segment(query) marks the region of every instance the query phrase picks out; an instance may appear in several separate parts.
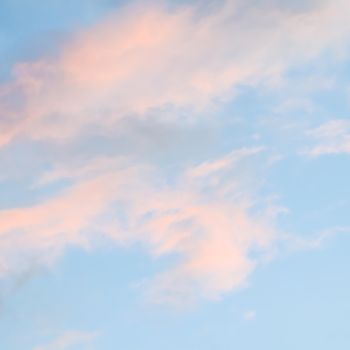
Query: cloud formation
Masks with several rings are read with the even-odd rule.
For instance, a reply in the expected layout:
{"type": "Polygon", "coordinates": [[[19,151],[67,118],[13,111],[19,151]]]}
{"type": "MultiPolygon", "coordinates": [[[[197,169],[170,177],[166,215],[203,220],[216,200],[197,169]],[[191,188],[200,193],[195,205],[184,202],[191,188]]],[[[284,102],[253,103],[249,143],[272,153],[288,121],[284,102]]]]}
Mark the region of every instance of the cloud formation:
{"type": "Polygon", "coordinates": [[[279,80],[284,72],[295,65],[307,62],[323,53],[328,49],[341,49],[348,41],[350,31],[346,13],[349,6],[346,0],[307,2],[308,6],[292,8],[276,1],[272,6],[260,4],[246,6],[240,1],[225,1],[208,13],[199,13],[195,5],[181,7],[170,10],[163,6],[130,6],[70,38],[55,57],[17,64],[13,69],[14,79],[0,88],[0,110],[2,114],[0,140],[4,144],[20,134],[29,135],[34,138],[57,139],[71,137],[80,131],[93,128],[109,129],[122,118],[132,115],[143,117],[147,111],[170,106],[200,110],[217,100],[225,100],[234,94],[236,88],[243,85],[274,84],[279,80]]]}
{"type": "Polygon", "coordinates": [[[308,135],[312,137],[316,141],[316,145],[307,151],[307,155],[308,154],[314,157],[329,154],[346,154],[350,153],[350,121],[346,119],[336,119],[325,123],[314,129],[309,131],[308,135]]]}
{"type": "MultiPolygon", "coordinates": [[[[76,146],[90,135],[114,136],[125,119],[147,121],[158,112],[165,120],[169,109],[175,110],[172,116],[178,124],[184,123],[182,110],[188,110],[191,118],[201,118],[212,105],[231,99],[241,86],[276,86],[290,68],[312,61],[331,49],[341,50],[348,43],[350,28],[346,9],[350,10],[348,0],[307,2],[305,6],[288,6],[283,2],[247,4],[243,1],[222,1],[210,12],[200,12],[196,5],[175,7],[133,5],[70,37],[55,55],[14,65],[13,79],[0,87],[0,144],[4,147],[20,141],[29,144],[38,139],[46,146],[64,147],[73,144],[69,150],[80,160],[79,165],[53,157],[50,161],[51,171],[39,174],[32,185],[40,188],[64,180],[68,185],[47,199],[27,207],[0,210],[0,274],[4,275],[32,260],[50,264],[71,244],[89,248],[96,239],[111,239],[118,243],[142,242],[154,257],[169,256],[175,259],[174,265],[147,282],[150,298],[157,302],[175,302],[185,296],[191,301],[197,298],[215,298],[244,285],[251,271],[269,255],[276,236],[274,225],[276,210],[268,205],[262,206],[255,194],[245,188],[245,177],[236,174],[241,160],[260,155],[264,147],[243,148],[220,158],[203,162],[194,166],[186,164],[169,176],[161,164],[137,163],[129,153],[122,160],[115,156],[115,150],[102,150],[97,142],[89,145],[95,156],[80,156],[81,150],[76,146]]],[[[348,136],[340,131],[344,125],[335,123],[316,130],[313,134],[330,142],[341,133],[342,140],[347,142],[348,136]]],[[[326,149],[335,151],[339,145],[331,145],[326,149]]]]}
{"type": "Polygon", "coordinates": [[[249,193],[242,191],[241,180],[235,173],[239,160],[259,155],[259,149],[243,149],[220,159],[190,168],[177,175],[174,182],[170,184],[151,167],[128,166],[112,159],[97,159],[82,168],[58,168],[43,176],[42,185],[65,178],[70,178],[71,186],[47,201],[30,207],[5,210],[0,212],[0,244],[2,273],[6,274],[32,260],[51,264],[67,245],[77,245],[88,249],[97,240],[106,239],[125,244],[141,242],[154,257],[173,256],[176,262],[170,270],[164,271],[148,283],[151,299],[156,302],[177,302],[185,294],[192,302],[199,298],[215,298],[245,284],[246,279],[258,263],[262,262],[269,253],[276,237],[273,224],[275,212],[270,208],[254,202],[249,193]]]}
{"type": "Polygon", "coordinates": [[[90,347],[91,343],[98,337],[98,333],[92,332],[91,333],[87,332],[67,331],[58,338],[46,345],[37,346],[32,350],[67,350],[74,349],[78,346],[84,346],[85,349],[90,347]]]}

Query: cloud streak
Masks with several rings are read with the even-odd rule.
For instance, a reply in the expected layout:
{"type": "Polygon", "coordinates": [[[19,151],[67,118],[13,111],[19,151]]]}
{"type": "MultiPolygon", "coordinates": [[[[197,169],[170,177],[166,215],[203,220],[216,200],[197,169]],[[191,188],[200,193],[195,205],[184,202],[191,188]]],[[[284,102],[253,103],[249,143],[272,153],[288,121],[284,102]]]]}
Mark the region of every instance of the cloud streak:
{"type": "Polygon", "coordinates": [[[33,350],[67,350],[72,349],[78,346],[84,345],[85,348],[91,344],[97,337],[98,333],[93,332],[89,333],[87,332],[67,331],[58,338],[48,344],[40,346],[34,347],[33,350]]]}
{"type": "Polygon", "coordinates": [[[323,155],[338,154],[346,154],[350,153],[350,121],[346,119],[336,119],[325,123],[314,129],[308,132],[308,135],[312,137],[316,142],[316,146],[309,149],[306,153],[311,156],[315,157],[323,155]]]}

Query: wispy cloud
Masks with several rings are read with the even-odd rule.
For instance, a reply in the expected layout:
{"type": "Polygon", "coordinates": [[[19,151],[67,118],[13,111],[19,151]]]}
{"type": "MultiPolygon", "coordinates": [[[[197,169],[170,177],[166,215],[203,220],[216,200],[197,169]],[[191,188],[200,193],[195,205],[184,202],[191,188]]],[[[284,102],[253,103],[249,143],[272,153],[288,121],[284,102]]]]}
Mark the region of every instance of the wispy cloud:
{"type": "MultiPolygon", "coordinates": [[[[32,259],[50,264],[62,253],[67,245],[91,246],[93,240],[106,238],[125,243],[142,242],[152,256],[175,256],[176,263],[147,282],[150,298],[157,302],[175,302],[185,296],[191,301],[197,298],[216,298],[245,284],[249,275],[270,251],[276,236],[274,225],[275,210],[268,205],[259,205],[256,194],[244,186],[246,178],[236,173],[241,161],[261,155],[262,147],[242,148],[222,157],[192,166],[187,164],[169,176],[162,165],[137,161],[127,152],[122,161],[113,149],[101,149],[96,139],[88,144],[94,155],[81,156],[81,145],[88,135],[113,136],[125,119],[139,119],[147,124],[152,114],[159,113],[164,119],[166,110],[173,109],[176,123],[183,123],[182,110],[187,109],[192,117],[199,118],[210,105],[231,98],[240,86],[276,85],[288,69],[316,58],[329,49],[340,49],[347,45],[350,34],[348,16],[349,2],[344,0],[307,2],[309,6],[292,8],[278,1],[272,6],[264,4],[246,5],[244,1],[223,1],[210,13],[199,12],[196,5],[182,6],[172,9],[159,5],[146,6],[140,5],[128,6],[123,11],[109,16],[102,21],[71,36],[54,57],[41,57],[34,61],[14,65],[12,80],[0,86],[0,144],[7,145],[21,141],[26,144],[38,139],[48,148],[54,144],[64,153],[67,140],[74,145],[69,149],[79,161],[75,165],[63,159],[49,159],[52,171],[39,174],[30,186],[40,188],[63,179],[69,184],[48,198],[30,205],[0,211],[0,274],[5,274],[32,259]]],[[[331,141],[341,138],[343,143],[332,145],[333,151],[348,141],[347,133],[341,131],[346,122],[338,122],[314,131],[313,136],[331,141]]]]}
{"type": "MultiPolygon", "coordinates": [[[[32,207],[0,211],[0,245],[3,274],[18,266],[19,262],[24,264],[27,257],[33,256],[43,263],[50,263],[61,254],[67,245],[79,245],[87,248],[98,238],[107,237],[119,243],[142,242],[154,257],[173,255],[178,262],[169,270],[163,272],[148,282],[151,299],[156,302],[177,302],[185,293],[192,302],[199,298],[215,298],[245,284],[246,278],[269,250],[275,239],[273,224],[275,214],[271,208],[258,206],[249,192],[242,191],[239,177],[232,172],[238,165],[238,160],[232,163],[228,162],[218,168],[205,163],[205,167],[210,170],[193,177],[194,169],[200,169],[200,165],[177,175],[175,183],[167,184],[155,170],[149,167],[121,166],[119,162],[115,162],[98,159],[79,170],[72,168],[45,175],[46,181],[55,180],[60,176],[71,177],[72,186],[47,201],[32,207]],[[121,209],[124,213],[122,218],[118,213],[121,209]],[[197,176],[204,176],[200,181],[197,176]]],[[[227,159],[239,154],[241,159],[257,155],[258,149],[244,149],[222,159],[227,159]]],[[[215,159],[212,164],[224,162],[215,159]]]]}
{"type": "Polygon", "coordinates": [[[329,154],[345,154],[350,153],[350,120],[344,119],[336,119],[325,123],[318,127],[308,132],[308,135],[311,136],[316,143],[317,144],[306,151],[307,154],[314,157],[329,154]]]}
{"type": "Polygon", "coordinates": [[[73,36],[63,47],[56,57],[18,64],[13,68],[14,80],[0,88],[0,108],[2,116],[0,140],[3,144],[19,134],[27,134],[34,138],[57,139],[71,137],[83,129],[92,128],[109,129],[122,118],[132,114],[142,116],[148,110],[166,106],[189,107],[198,110],[215,100],[224,100],[233,95],[235,88],[243,84],[250,85],[278,81],[285,70],[297,64],[309,61],[330,48],[342,48],[348,41],[350,32],[346,13],[349,6],[346,0],[311,2],[307,8],[292,10],[281,2],[272,7],[259,5],[243,7],[240,1],[227,1],[210,13],[199,15],[195,6],[188,6],[170,10],[160,6],[132,6],[73,36]]]}
{"type": "Polygon", "coordinates": [[[58,338],[47,344],[34,347],[33,350],[72,350],[79,346],[84,346],[85,349],[93,349],[90,347],[99,334],[96,332],[86,332],[68,331],[59,336],[58,338]]]}
{"type": "Polygon", "coordinates": [[[243,316],[244,320],[248,321],[252,321],[255,320],[256,316],[256,311],[254,310],[249,310],[245,312],[244,312],[243,316]]]}
{"type": "Polygon", "coordinates": [[[190,169],[187,176],[195,178],[199,178],[212,175],[216,173],[219,173],[226,169],[232,167],[236,163],[245,158],[259,153],[265,148],[261,147],[257,147],[255,148],[244,148],[234,151],[230,154],[214,161],[208,161],[201,164],[190,169]]]}

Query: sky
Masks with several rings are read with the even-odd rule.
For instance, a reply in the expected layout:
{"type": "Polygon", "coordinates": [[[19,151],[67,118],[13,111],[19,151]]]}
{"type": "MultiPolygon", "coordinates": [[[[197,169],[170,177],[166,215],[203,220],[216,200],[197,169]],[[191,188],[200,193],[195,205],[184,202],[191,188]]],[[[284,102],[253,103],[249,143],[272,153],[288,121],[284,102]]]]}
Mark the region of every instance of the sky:
{"type": "Polygon", "coordinates": [[[350,345],[350,254],[350,162],[350,23],[348,19],[350,4],[347,0],[149,0],[74,0],[70,1],[0,0],[0,350],[170,350],[217,349],[272,350],[347,349],[350,345]]]}

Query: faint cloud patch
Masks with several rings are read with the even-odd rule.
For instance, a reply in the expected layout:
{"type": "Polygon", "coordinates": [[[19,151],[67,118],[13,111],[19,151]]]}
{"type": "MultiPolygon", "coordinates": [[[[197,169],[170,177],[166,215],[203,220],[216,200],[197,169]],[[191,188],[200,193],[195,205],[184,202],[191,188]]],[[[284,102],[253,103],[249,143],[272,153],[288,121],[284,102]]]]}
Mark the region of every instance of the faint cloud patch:
{"type": "Polygon", "coordinates": [[[243,319],[246,321],[251,321],[255,320],[257,315],[256,316],[256,311],[254,310],[248,310],[246,311],[245,311],[243,315],[243,319]]]}
{"type": "Polygon", "coordinates": [[[94,350],[93,343],[100,334],[97,332],[87,332],[71,331],[67,331],[54,340],[44,345],[40,345],[33,348],[33,350],[71,350],[75,349],[94,350]]]}
{"type": "Polygon", "coordinates": [[[312,157],[317,157],[322,155],[339,154],[350,154],[350,119],[335,119],[327,122],[307,132],[307,135],[311,137],[315,141],[316,145],[311,147],[303,153],[312,157]]]}

